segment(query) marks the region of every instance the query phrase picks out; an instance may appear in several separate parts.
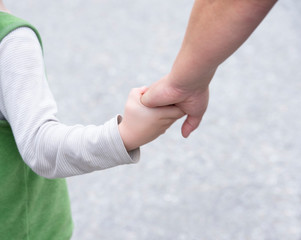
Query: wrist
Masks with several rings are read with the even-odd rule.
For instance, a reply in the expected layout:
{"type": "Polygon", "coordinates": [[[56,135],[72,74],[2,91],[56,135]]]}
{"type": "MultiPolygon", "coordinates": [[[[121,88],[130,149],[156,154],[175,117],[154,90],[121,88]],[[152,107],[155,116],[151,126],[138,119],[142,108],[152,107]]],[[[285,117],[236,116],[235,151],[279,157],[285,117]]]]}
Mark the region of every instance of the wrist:
{"type": "Polygon", "coordinates": [[[191,93],[196,91],[202,93],[207,91],[210,83],[216,71],[216,68],[209,70],[196,72],[190,71],[182,71],[174,67],[168,75],[166,80],[169,86],[181,95],[191,94],[191,93]]]}
{"type": "Polygon", "coordinates": [[[128,152],[133,150],[139,147],[135,142],[133,138],[133,135],[130,133],[129,132],[125,124],[121,120],[121,123],[119,123],[118,127],[121,138],[123,142],[124,146],[128,152]]]}

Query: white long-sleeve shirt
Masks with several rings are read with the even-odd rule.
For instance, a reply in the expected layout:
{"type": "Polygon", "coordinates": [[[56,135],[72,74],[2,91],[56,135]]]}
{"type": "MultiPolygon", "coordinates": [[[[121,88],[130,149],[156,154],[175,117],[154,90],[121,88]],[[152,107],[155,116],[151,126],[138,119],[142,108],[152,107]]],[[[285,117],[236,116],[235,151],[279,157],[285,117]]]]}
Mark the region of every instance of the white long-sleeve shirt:
{"type": "Polygon", "coordinates": [[[67,126],[59,122],[56,116],[57,110],[56,103],[49,88],[46,78],[42,51],[36,35],[30,28],[23,27],[15,30],[8,34],[0,43],[0,119],[5,119],[10,123],[19,151],[23,159],[29,167],[39,175],[49,178],[65,177],[82,174],[112,167],[123,164],[135,163],[139,160],[140,150],[138,149],[128,153],[124,146],[118,130],[118,124],[121,118],[120,115],[100,126],[96,126],[92,125],[88,126],[77,125],[73,126],[67,126]]]}

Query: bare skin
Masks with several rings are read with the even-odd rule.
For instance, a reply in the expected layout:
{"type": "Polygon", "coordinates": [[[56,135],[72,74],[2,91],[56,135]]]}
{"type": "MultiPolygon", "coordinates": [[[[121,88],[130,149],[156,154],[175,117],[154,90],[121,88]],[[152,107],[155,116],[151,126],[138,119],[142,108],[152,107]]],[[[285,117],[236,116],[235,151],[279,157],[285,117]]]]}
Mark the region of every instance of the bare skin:
{"type": "Polygon", "coordinates": [[[9,12],[7,8],[5,6],[2,0],[0,0],[0,11],[7,12],[9,12]]]}
{"type": "Polygon", "coordinates": [[[132,89],[130,93],[126,104],[124,113],[123,118],[119,126],[119,131],[122,139],[127,150],[130,151],[139,147],[155,139],[162,134],[178,119],[185,114],[178,107],[174,106],[165,106],[161,107],[149,108],[143,105],[140,101],[141,96],[143,95],[147,88],[143,87],[144,88],[136,88],[132,89]]]}
{"type": "Polygon", "coordinates": [[[149,90],[142,96],[141,101],[145,106],[152,107],[170,105],[174,104],[188,115],[182,126],[182,133],[183,137],[188,137],[190,133],[198,127],[207,108],[209,96],[209,84],[214,75],[218,66],[239,48],[257,27],[278,0],[195,0],[186,32],[182,45],[170,72],[164,77],[150,86],[149,90]]]}
{"type": "MultiPolygon", "coordinates": [[[[125,148],[129,151],[133,150],[147,143],[152,141],[158,137],[166,131],[177,119],[185,115],[179,108],[175,106],[171,106],[150,108],[143,105],[140,101],[141,96],[143,95],[146,90],[146,86],[142,88],[138,88],[132,89],[130,93],[126,104],[125,109],[124,115],[122,120],[118,127],[119,129],[120,135],[123,141],[125,148]]],[[[9,12],[4,5],[2,0],[0,0],[0,11],[9,12]]]]}
{"type": "MultiPolygon", "coordinates": [[[[218,66],[236,50],[250,35],[263,19],[276,2],[278,0],[195,0],[186,33],[180,50],[169,74],[168,74],[150,87],[150,88],[144,95],[142,90],[136,89],[131,92],[126,106],[124,118],[119,127],[120,133],[126,147],[129,151],[135,148],[153,140],[165,131],[175,120],[179,118],[185,113],[187,117],[182,127],[182,135],[187,138],[191,132],[197,128],[206,110],[208,104],[209,94],[208,86],[218,66]],[[133,137],[133,133],[137,134],[137,138],[133,137]],[[141,98],[142,105],[137,97],[141,98]],[[146,108],[145,106],[151,107],[155,109],[146,108]],[[139,125],[140,131],[137,130],[139,125]]],[[[0,0],[0,10],[9,12],[5,7],[2,0],[0,0]]]]}

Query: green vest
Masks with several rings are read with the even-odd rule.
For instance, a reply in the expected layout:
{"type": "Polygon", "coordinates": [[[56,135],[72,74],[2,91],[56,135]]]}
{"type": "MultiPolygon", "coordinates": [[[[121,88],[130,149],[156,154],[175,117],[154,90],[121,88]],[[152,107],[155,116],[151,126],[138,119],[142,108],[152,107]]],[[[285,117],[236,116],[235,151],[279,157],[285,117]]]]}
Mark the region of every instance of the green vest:
{"type": "MultiPolygon", "coordinates": [[[[20,155],[17,148],[10,125],[7,121],[0,120],[0,240],[66,240],[71,238],[73,226],[71,216],[70,205],[66,182],[66,179],[47,179],[37,175],[25,164],[20,155]]],[[[25,21],[7,13],[0,12],[0,41],[9,33],[17,28],[26,26],[34,30],[42,46],[41,39],[36,29],[25,21]]]]}

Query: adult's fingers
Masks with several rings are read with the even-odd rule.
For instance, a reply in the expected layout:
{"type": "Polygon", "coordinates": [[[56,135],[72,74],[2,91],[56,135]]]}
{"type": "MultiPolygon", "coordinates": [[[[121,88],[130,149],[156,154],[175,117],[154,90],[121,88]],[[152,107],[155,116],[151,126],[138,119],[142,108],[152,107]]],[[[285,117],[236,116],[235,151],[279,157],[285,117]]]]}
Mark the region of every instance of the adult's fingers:
{"type": "Polygon", "coordinates": [[[187,138],[191,133],[193,131],[198,127],[202,119],[202,115],[201,117],[195,117],[188,115],[182,126],[181,132],[182,130],[182,136],[185,138],[187,138]]]}
{"type": "Polygon", "coordinates": [[[166,106],[164,107],[159,107],[162,111],[163,109],[162,115],[163,113],[164,118],[177,119],[178,119],[184,116],[185,115],[187,114],[184,112],[179,108],[175,106],[166,106]]]}

